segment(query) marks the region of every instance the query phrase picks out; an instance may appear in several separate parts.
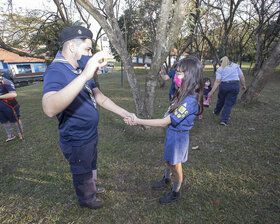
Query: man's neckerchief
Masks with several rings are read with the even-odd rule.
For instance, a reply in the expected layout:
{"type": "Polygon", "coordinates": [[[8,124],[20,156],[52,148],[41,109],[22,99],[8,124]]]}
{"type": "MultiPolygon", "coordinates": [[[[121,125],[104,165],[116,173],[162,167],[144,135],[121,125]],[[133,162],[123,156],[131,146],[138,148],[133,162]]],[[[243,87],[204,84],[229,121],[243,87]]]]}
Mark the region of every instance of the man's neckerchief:
{"type": "MultiPolygon", "coordinates": [[[[70,64],[68,62],[64,57],[63,55],[62,57],[61,51],[58,51],[54,60],[53,61],[53,62],[57,62],[62,63],[70,70],[75,74],[78,76],[79,75],[83,72],[82,71],[80,68],[76,69],[70,64]]],[[[94,97],[93,92],[89,85],[86,82],[85,87],[86,89],[88,94],[90,97],[92,101],[95,108],[96,108],[96,102],[94,97]]]]}

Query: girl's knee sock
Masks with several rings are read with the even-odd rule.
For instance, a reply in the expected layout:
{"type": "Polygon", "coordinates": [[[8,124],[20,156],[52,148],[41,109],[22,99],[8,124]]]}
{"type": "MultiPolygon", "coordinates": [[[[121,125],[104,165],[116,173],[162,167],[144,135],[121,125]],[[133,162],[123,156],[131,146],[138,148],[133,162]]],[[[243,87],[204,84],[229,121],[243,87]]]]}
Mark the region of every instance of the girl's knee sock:
{"type": "MultiPolygon", "coordinates": [[[[19,135],[21,135],[20,130],[16,122],[15,124],[16,128],[19,135]]],[[[23,126],[21,120],[19,120],[20,127],[23,133],[23,126]]]]}
{"type": "Polygon", "coordinates": [[[179,192],[181,187],[182,182],[173,182],[173,184],[172,191],[179,192]]]}
{"type": "Polygon", "coordinates": [[[165,178],[170,179],[171,179],[171,170],[168,168],[166,168],[165,171],[165,178]]]}
{"type": "Polygon", "coordinates": [[[5,129],[8,136],[8,137],[13,134],[11,127],[9,124],[4,124],[5,129]]]}

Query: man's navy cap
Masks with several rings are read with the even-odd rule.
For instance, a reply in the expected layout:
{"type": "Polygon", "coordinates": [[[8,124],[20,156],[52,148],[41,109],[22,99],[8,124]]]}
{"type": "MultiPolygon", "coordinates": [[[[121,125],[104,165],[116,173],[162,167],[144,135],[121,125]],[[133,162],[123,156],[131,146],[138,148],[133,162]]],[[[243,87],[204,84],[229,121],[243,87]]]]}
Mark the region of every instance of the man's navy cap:
{"type": "Polygon", "coordinates": [[[60,41],[63,43],[69,40],[74,39],[92,39],[93,35],[91,31],[88,29],[82,26],[71,26],[63,29],[60,34],[60,41]]]}

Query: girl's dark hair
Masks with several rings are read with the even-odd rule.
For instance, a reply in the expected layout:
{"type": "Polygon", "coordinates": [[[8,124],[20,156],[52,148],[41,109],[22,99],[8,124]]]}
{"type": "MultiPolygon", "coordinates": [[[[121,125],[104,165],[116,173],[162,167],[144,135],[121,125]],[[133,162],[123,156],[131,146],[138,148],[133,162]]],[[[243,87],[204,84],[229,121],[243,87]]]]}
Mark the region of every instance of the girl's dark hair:
{"type": "Polygon", "coordinates": [[[204,77],[203,80],[204,86],[206,82],[209,81],[210,83],[209,88],[211,88],[211,82],[210,78],[206,77],[204,77]]]}
{"type": "Polygon", "coordinates": [[[176,89],[174,95],[171,101],[170,113],[172,112],[181,105],[183,100],[190,94],[194,94],[198,102],[199,106],[199,111],[197,115],[198,115],[202,114],[203,110],[203,90],[204,86],[203,79],[203,70],[201,62],[194,56],[190,55],[180,60],[176,65],[175,70],[178,70],[184,72],[184,77],[181,85],[179,89],[176,84],[175,87],[176,89]]]}

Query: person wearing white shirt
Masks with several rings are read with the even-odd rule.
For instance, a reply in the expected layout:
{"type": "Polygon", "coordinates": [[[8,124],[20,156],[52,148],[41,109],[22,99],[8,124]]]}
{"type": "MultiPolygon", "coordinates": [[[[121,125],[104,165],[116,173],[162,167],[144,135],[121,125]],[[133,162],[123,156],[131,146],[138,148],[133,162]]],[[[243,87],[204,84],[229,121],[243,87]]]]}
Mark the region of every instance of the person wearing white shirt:
{"type": "Polygon", "coordinates": [[[212,90],[209,92],[208,97],[210,98],[213,94],[219,85],[219,90],[217,103],[213,113],[218,116],[222,110],[220,124],[226,126],[228,123],[232,107],[236,102],[240,89],[239,82],[241,82],[242,90],[245,91],[246,89],[245,78],[241,69],[237,64],[230,61],[226,55],[221,60],[221,66],[217,70],[216,75],[216,79],[213,86],[212,90]]]}

